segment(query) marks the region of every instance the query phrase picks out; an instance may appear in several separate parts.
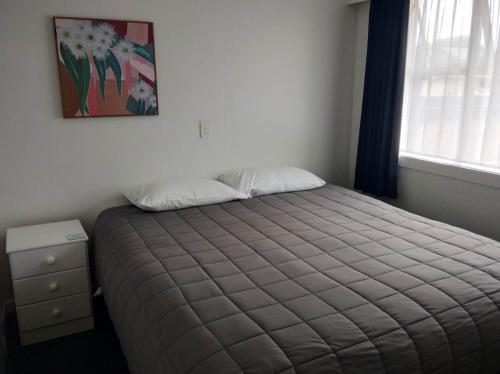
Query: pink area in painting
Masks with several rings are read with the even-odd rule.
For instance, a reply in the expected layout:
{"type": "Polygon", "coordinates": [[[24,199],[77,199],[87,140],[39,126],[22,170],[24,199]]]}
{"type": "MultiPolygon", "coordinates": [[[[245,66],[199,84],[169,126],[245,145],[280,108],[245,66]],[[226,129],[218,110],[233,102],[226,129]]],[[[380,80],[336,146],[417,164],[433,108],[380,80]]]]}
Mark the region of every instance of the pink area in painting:
{"type": "Polygon", "coordinates": [[[91,76],[88,96],[87,103],[90,114],[90,115],[94,115],[96,114],[97,104],[97,95],[101,95],[97,88],[95,74],[92,74],[91,76]]]}
{"type": "Polygon", "coordinates": [[[148,43],[148,25],[143,23],[141,23],[129,22],[127,26],[127,31],[126,38],[130,40],[134,40],[136,43],[140,45],[144,45],[148,43]]]}
{"type": "Polygon", "coordinates": [[[148,80],[151,85],[154,81],[155,79],[155,71],[152,65],[140,56],[135,56],[131,59],[130,63],[133,68],[138,71],[138,73],[144,77],[148,80]]]}
{"type": "Polygon", "coordinates": [[[124,68],[125,72],[124,77],[124,91],[125,89],[128,93],[131,90],[132,86],[133,79],[132,78],[132,70],[130,61],[126,61],[124,64],[124,68]]]}

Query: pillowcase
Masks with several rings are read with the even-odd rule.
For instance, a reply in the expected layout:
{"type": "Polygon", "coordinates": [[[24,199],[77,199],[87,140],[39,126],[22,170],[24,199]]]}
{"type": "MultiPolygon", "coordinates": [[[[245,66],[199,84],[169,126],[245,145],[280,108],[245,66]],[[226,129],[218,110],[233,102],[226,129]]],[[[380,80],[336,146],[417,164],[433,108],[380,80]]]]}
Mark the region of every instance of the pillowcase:
{"type": "Polygon", "coordinates": [[[306,170],[294,167],[277,167],[273,168],[259,168],[238,170],[219,176],[218,180],[249,196],[256,196],[277,193],[314,189],[326,185],[325,181],[310,172],[306,170]]]}
{"type": "Polygon", "coordinates": [[[140,186],[124,194],[127,199],[134,205],[144,210],[151,211],[159,211],[172,210],[196,206],[220,203],[238,199],[246,199],[248,196],[226,185],[215,180],[200,179],[198,180],[170,181],[163,181],[147,185],[140,186]]]}

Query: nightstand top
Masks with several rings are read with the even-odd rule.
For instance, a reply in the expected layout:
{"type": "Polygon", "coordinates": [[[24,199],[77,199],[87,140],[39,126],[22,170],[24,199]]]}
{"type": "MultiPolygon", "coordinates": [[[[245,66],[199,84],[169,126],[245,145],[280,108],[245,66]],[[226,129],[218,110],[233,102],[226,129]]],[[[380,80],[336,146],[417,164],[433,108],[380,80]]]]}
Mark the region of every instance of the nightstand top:
{"type": "Polygon", "coordinates": [[[58,245],[76,242],[87,241],[88,238],[79,220],[72,220],[68,221],[29,226],[7,229],[6,252],[9,253],[58,245]]]}

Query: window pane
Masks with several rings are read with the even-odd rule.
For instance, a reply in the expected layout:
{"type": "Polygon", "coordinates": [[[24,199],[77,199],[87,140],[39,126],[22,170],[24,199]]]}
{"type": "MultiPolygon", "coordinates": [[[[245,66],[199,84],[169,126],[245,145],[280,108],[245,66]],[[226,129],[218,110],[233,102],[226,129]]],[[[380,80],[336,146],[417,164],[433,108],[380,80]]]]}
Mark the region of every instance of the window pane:
{"type": "Polygon", "coordinates": [[[411,4],[408,40],[402,126],[401,151],[437,157],[463,162],[500,168],[500,51],[499,47],[500,15],[500,0],[412,0],[411,4]]]}

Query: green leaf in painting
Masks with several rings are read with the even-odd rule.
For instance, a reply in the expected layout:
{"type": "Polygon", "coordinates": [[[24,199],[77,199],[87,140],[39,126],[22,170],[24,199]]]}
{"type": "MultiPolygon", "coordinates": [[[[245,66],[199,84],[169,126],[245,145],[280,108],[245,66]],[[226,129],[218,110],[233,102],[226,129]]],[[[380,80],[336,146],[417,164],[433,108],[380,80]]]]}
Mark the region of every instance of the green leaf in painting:
{"type": "Polygon", "coordinates": [[[152,52],[150,52],[146,46],[142,46],[136,43],[134,43],[134,52],[138,55],[142,57],[152,64],[154,63],[153,59],[153,55],[152,52]]]}
{"type": "Polygon", "coordinates": [[[85,116],[85,112],[88,112],[87,107],[87,98],[89,89],[90,79],[90,65],[89,60],[87,56],[84,57],[77,60],[77,70],[79,79],[78,84],[79,108],[82,116],[85,116]]]}
{"type": "Polygon", "coordinates": [[[152,115],[152,114],[156,114],[157,112],[157,108],[152,106],[149,106],[146,111],[145,114],[152,115]]]}
{"type": "Polygon", "coordinates": [[[77,62],[75,57],[64,43],[60,43],[60,50],[61,56],[66,67],[70,75],[76,84],[78,85],[78,81],[77,62]]]}
{"type": "Polygon", "coordinates": [[[142,100],[142,99],[138,101],[138,106],[136,114],[144,114],[145,108],[145,100],[142,100]]]}
{"type": "Polygon", "coordinates": [[[106,66],[111,68],[115,76],[117,84],[119,94],[121,95],[122,91],[122,72],[120,64],[118,60],[112,51],[111,51],[107,57],[106,60],[106,66]]]}
{"type": "Polygon", "coordinates": [[[138,109],[138,102],[131,96],[129,96],[127,102],[126,106],[126,110],[130,112],[131,113],[136,114],[138,109]]]}
{"type": "Polygon", "coordinates": [[[99,81],[99,85],[102,98],[105,99],[105,94],[106,74],[106,64],[104,60],[93,57],[94,64],[96,68],[97,74],[98,72],[99,81]]]}

